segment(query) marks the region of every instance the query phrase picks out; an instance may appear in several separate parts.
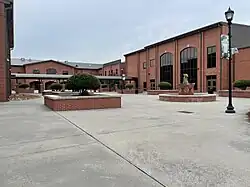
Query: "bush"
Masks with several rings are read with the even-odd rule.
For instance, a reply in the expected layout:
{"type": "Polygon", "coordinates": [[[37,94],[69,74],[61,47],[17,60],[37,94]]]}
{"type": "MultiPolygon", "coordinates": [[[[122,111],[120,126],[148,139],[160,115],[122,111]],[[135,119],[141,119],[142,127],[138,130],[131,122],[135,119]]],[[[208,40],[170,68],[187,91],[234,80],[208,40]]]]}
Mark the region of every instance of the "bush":
{"type": "Polygon", "coordinates": [[[172,89],[172,87],[171,83],[167,82],[160,82],[158,86],[159,86],[160,90],[168,90],[172,89]]]}
{"type": "Polygon", "coordinates": [[[250,80],[238,80],[234,82],[234,87],[244,90],[246,90],[247,87],[250,87],[250,80]]]}
{"type": "Polygon", "coordinates": [[[29,88],[29,85],[25,83],[21,84],[17,87],[25,89],[29,88]]]}
{"type": "Polygon", "coordinates": [[[62,90],[63,86],[61,84],[57,83],[52,83],[49,87],[49,89],[54,90],[62,90]]]}
{"type": "Polygon", "coordinates": [[[134,87],[134,85],[130,83],[129,83],[124,86],[129,89],[135,88],[134,87]]]}
{"type": "Polygon", "coordinates": [[[80,92],[81,95],[89,95],[87,91],[88,90],[94,90],[94,91],[100,88],[100,80],[94,76],[89,74],[78,74],[70,77],[67,82],[66,87],[67,89],[80,92]]]}

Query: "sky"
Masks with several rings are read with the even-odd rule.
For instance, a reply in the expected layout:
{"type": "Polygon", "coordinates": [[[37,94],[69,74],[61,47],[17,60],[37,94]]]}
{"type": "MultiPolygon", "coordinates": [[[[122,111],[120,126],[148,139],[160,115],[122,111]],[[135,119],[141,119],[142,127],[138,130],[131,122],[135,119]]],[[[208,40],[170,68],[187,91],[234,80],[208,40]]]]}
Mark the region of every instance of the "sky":
{"type": "Polygon", "coordinates": [[[191,0],[187,1],[183,0],[176,0],[172,1],[168,0],[16,0],[14,9],[15,15],[15,45],[12,56],[20,58],[45,59],[103,63],[119,59],[124,59],[123,55],[129,52],[143,48],[145,46],[200,27],[220,21],[225,21],[224,13],[230,5],[235,12],[234,22],[246,24],[250,24],[249,13],[250,1],[244,0],[191,0]]]}

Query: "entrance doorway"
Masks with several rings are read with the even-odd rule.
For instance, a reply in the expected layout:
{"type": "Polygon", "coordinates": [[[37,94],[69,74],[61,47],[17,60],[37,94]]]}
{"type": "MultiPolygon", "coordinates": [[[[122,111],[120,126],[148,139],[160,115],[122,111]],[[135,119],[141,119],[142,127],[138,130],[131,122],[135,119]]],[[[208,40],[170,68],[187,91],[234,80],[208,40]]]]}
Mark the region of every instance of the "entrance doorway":
{"type": "Polygon", "coordinates": [[[207,91],[216,91],[216,75],[210,75],[208,76],[207,77],[207,91]]]}

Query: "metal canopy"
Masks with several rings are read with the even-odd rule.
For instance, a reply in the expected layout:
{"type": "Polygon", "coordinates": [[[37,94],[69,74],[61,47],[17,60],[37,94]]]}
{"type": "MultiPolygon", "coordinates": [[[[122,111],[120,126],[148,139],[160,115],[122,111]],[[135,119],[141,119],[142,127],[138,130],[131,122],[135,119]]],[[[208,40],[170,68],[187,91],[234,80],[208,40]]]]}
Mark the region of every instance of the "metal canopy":
{"type": "MultiPolygon", "coordinates": [[[[11,79],[67,79],[71,77],[73,75],[69,75],[53,74],[26,74],[16,73],[12,73],[11,75],[11,79]]],[[[122,76],[96,76],[98,79],[103,80],[122,80],[122,76]]],[[[126,80],[131,80],[132,78],[130,77],[126,77],[126,80]]]]}

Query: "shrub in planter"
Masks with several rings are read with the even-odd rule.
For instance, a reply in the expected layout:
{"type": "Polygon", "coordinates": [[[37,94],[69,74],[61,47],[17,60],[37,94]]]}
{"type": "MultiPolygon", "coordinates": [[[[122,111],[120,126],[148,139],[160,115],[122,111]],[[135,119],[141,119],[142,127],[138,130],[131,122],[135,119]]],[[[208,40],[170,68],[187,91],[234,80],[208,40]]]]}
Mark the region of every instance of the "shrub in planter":
{"type": "Polygon", "coordinates": [[[250,87],[250,80],[238,80],[234,82],[234,87],[244,90],[246,90],[247,87],[250,87]]]}
{"type": "Polygon", "coordinates": [[[124,86],[128,89],[133,89],[134,87],[134,85],[130,83],[129,83],[124,86]]]}
{"type": "Polygon", "coordinates": [[[63,86],[61,84],[57,83],[52,83],[49,87],[49,89],[58,91],[61,90],[62,90],[63,86]]]}
{"type": "Polygon", "coordinates": [[[29,85],[25,83],[21,84],[17,87],[25,89],[29,88],[29,85]]]}
{"type": "Polygon", "coordinates": [[[94,76],[89,74],[78,74],[70,77],[67,82],[66,87],[67,89],[75,91],[80,92],[80,95],[90,95],[87,90],[93,90],[95,91],[100,88],[100,80],[94,76]]]}
{"type": "Polygon", "coordinates": [[[172,87],[171,83],[167,82],[160,82],[158,86],[159,86],[160,90],[168,90],[172,89],[172,87]]]}

